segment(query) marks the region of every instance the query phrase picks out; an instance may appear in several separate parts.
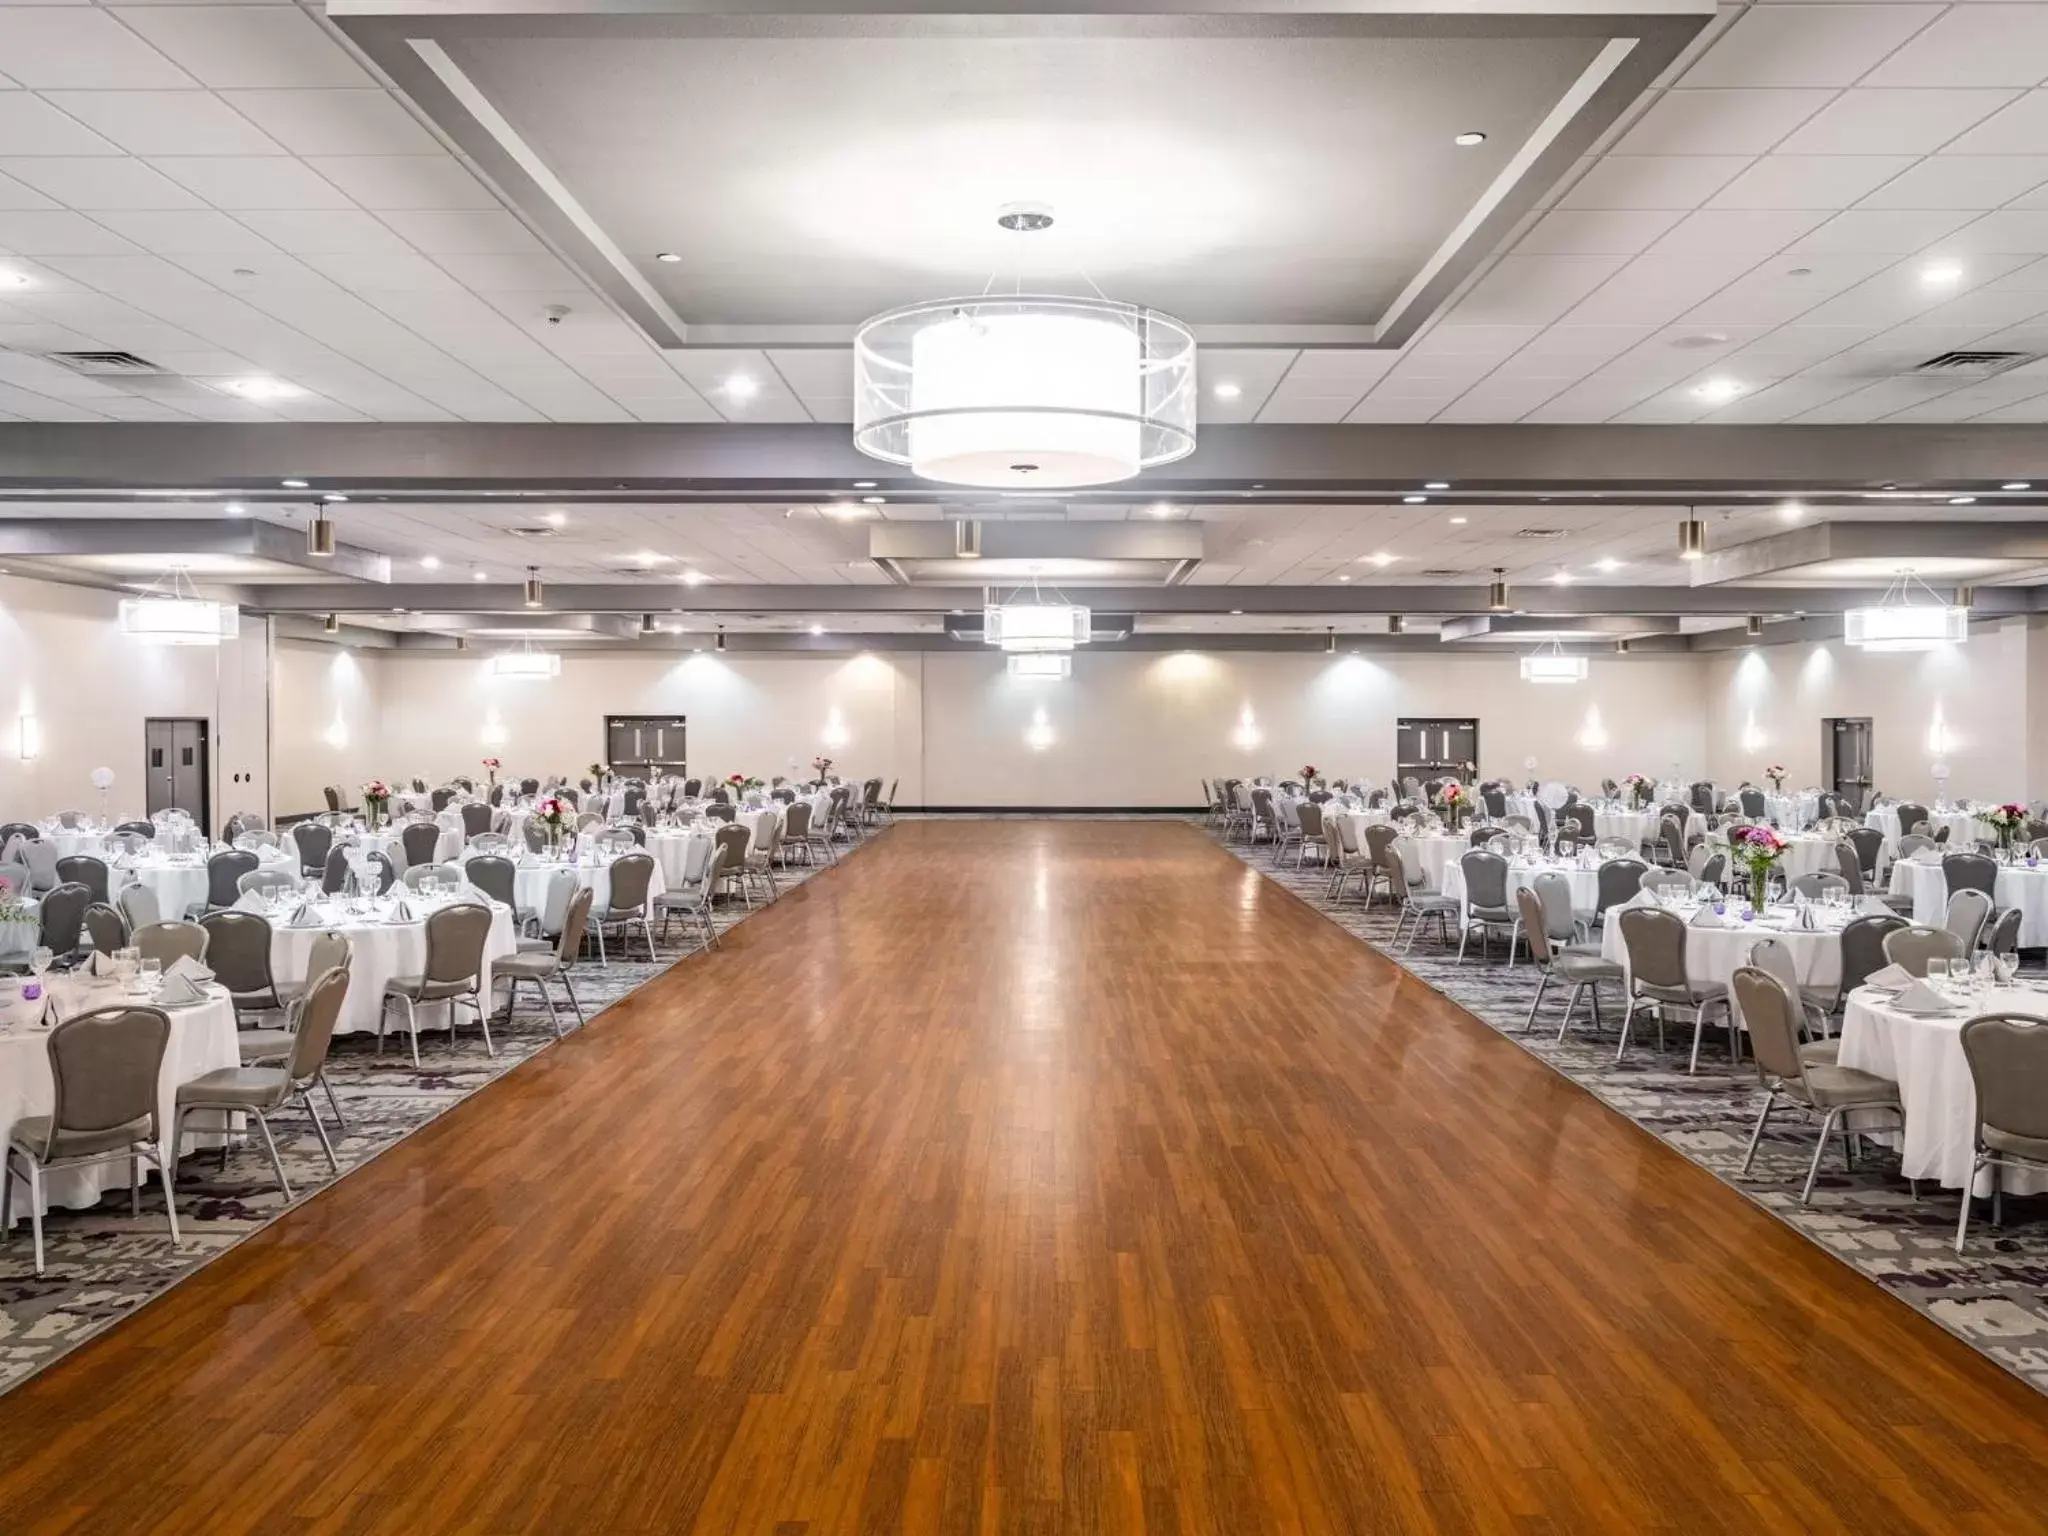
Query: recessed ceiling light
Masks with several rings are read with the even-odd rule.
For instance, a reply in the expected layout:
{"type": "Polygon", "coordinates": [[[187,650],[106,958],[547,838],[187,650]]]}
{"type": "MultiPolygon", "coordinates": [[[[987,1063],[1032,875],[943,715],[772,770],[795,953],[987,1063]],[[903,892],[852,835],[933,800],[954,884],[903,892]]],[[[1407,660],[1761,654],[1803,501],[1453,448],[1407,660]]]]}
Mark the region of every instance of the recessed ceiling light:
{"type": "Polygon", "coordinates": [[[691,569],[683,571],[680,578],[685,584],[693,586],[701,584],[707,579],[700,571],[691,569]]]}
{"type": "Polygon", "coordinates": [[[1234,382],[1224,381],[1216,384],[1212,392],[1215,397],[1220,400],[1233,400],[1239,398],[1242,393],[1241,386],[1234,382]]]}
{"type": "Polygon", "coordinates": [[[2031,482],[2017,481],[2011,481],[2002,484],[2001,489],[2005,491],[2025,491],[2032,488],[2031,482]]]}
{"type": "Polygon", "coordinates": [[[1150,515],[1156,518],[1167,518],[1172,516],[1175,509],[1170,503],[1160,502],[1152,505],[1148,510],[1150,515]]]}
{"type": "Polygon", "coordinates": [[[281,486],[288,489],[306,489],[309,483],[303,479],[290,478],[279,481],[281,486]]]}
{"type": "Polygon", "coordinates": [[[488,580],[487,574],[484,571],[478,570],[473,572],[472,577],[473,582],[480,583],[488,580]]]}
{"type": "Polygon", "coordinates": [[[1692,392],[1696,397],[1711,403],[1725,403],[1744,393],[1746,387],[1737,380],[1724,377],[1715,377],[1693,386],[1692,392]]]}
{"type": "Polygon", "coordinates": [[[1954,506],[1973,505],[1977,499],[1973,496],[1956,496],[1948,498],[1948,504],[1954,506]]]}
{"type": "Polygon", "coordinates": [[[1428,491],[1442,491],[1450,489],[1449,482],[1439,481],[1434,481],[1426,482],[1424,489],[1428,491]]]}
{"type": "Polygon", "coordinates": [[[1951,286],[1961,281],[1964,275],[1962,264],[1952,261],[1934,261],[1922,267],[1919,276],[1923,286],[1934,288],[1951,286]]]}
{"type": "Polygon", "coordinates": [[[1234,609],[1230,611],[1231,616],[1242,616],[1244,611],[1240,609],[1234,609]]]}
{"type": "Polygon", "coordinates": [[[26,288],[34,285],[34,279],[29,274],[11,269],[0,268],[0,287],[9,288],[26,288]]]}
{"type": "Polygon", "coordinates": [[[1568,571],[1560,570],[1551,578],[1553,584],[1563,586],[1570,585],[1574,578],[1568,571]]]}
{"type": "Polygon", "coordinates": [[[809,626],[809,633],[813,636],[820,636],[824,633],[822,624],[814,623],[809,626]]]}
{"type": "Polygon", "coordinates": [[[430,554],[421,557],[419,563],[423,569],[433,570],[439,569],[441,562],[437,556],[430,554]]]}
{"type": "Polygon", "coordinates": [[[1449,518],[1449,524],[1456,526],[1461,526],[1467,524],[1469,520],[1466,516],[1459,515],[1449,518]]]}
{"type": "Polygon", "coordinates": [[[232,502],[225,505],[224,512],[230,516],[247,516],[246,506],[237,502],[232,502]]]}
{"type": "Polygon", "coordinates": [[[1383,568],[1394,562],[1398,557],[1388,552],[1380,551],[1362,558],[1362,561],[1371,563],[1377,567],[1383,568]]]}
{"type": "Polygon", "coordinates": [[[560,511],[552,511],[544,515],[543,522],[552,527],[558,528],[564,526],[567,520],[566,515],[560,511]]]}
{"type": "Polygon", "coordinates": [[[860,498],[864,504],[872,506],[877,506],[886,504],[886,498],[879,495],[871,495],[860,498]]]}
{"type": "Polygon", "coordinates": [[[1342,573],[1338,575],[1338,580],[1343,583],[1348,583],[1353,579],[1351,573],[1342,573]]]}
{"type": "Polygon", "coordinates": [[[650,568],[658,563],[664,557],[652,551],[643,550],[635,554],[633,558],[636,564],[643,568],[650,568]]]}
{"type": "Polygon", "coordinates": [[[1461,147],[1473,147],[1484,143],[1488,139],[1485,132],[1473,130],[1459,133],[1454,137],[1454,143],[1461,147]]]}
{"type": "Polygon", "coordinates": [[[217,387],[226,392],[248,400],[258,402],[270,400],[296,398],[306,393],[301,387],[282,380],[258,376],[221,381],[217,387]]]}
{"type": "Polygon", "coordinates": [[[1595,562],[1596,568],[1603,573],[1611,573],[1621,568],[1624,562],[1612,557],[1604,557],[1595,562]]]}
{"type": "Polygon", "coordinates": [[[735,401],[745,401],[757,396],[760,384],[749,375],[743,374],[735,374],[728,377],[721,387],[728,398],[735,401]]]}
{"type": "Polygon", "coordinates": [[[670,264],[680,263],[683,259],[679,253],[668,251],[663,251],[656,254],[657,261],[670,264]]]}
{"type": "Polygon", "coordinates": [[[1796,500],[1790,500],[1780,504],[1777,510],[1779,518],[1786,522],[1796,522],[1804,515],[1805,511],[1803,504],[1796,500]]]}
{"type": "Polygon", "coordinates": [[[860,480],[853,482],[853,489],[872,489],[876,487],[877,482],[870,480],[860,480]]]}
{"type": "Polygon", "coordinates": [[[1402,499],[1404,504],[1423,504],[1427,502],[1427,496],[1418,494],[1404,496],[1402,499]]]}

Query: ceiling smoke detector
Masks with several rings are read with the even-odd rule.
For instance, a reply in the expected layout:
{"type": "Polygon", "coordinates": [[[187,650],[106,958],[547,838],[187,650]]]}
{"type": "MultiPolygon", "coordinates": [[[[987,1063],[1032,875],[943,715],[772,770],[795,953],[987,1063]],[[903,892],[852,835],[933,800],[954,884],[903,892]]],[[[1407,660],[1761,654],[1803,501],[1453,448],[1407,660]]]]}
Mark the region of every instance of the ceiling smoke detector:
{"type": "Polygon", "coordinates": [[[999,211],[996,222],[1002,228],[1013,232],[1034,233],[1050,228],[1056,222],[1049,206],[1032,203],[1014,203],[1006,205],[999,211]]]}

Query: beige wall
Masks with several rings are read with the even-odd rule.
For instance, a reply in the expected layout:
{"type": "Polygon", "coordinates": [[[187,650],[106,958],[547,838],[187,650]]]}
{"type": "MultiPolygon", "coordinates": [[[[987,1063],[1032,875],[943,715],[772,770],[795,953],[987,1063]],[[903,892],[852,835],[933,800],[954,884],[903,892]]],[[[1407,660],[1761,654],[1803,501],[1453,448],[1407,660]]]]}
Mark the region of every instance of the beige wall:
{"type": "Polygon", "coordinates": [[[273,799],[279,814],[296,814],[325,808],[321,787],[332,782],[352,789],[368,778],[395,772],[382,705],[382,677],[386,662],[384,653],[282,639],[275,647],[272,698],[273,742],[273,799]]]}

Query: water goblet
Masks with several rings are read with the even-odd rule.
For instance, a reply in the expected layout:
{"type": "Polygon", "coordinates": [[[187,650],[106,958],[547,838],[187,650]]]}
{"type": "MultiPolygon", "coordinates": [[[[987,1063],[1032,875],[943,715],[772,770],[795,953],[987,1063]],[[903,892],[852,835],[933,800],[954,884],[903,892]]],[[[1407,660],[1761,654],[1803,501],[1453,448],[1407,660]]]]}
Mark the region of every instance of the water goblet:
{"type": "Polygon", "coordinates": [[[30,954],[30,968],[38,983],[41,983],[45,975],[54,963],[55,955],[51,947],[39,944],[30,954]]]}
{"type": "Polygon", "coordinates": [[[1942,957],[1929,958],[1927,965],[1927,980],[1930,986],[1940,989],[1944,987],[1948,979],[1950,971],[1949,959],[1942,957]]]}
{"type": "Polygon", "coordinates": [[[139,960],[138,973],[144,990],[153,995],[161,984],[163,967],[160,959],[156,957],[145,957],[139,960]]]}

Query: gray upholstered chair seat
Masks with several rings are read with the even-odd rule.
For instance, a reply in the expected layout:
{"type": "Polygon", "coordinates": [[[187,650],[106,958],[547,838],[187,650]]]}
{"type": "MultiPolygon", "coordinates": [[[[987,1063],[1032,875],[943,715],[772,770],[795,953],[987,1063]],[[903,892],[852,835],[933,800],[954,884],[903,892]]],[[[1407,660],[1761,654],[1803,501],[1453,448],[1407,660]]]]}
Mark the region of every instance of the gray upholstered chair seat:
{"type": "Polygon", "coordinates": [[[421,976],[392,978],[387,982],[384,995],[404,998],[414,1002],[443,1001],[472,994],[476,989],[474,977],[451,981],[431,982],[421,976]]]}
{"type": "Polygon", "coordinates": [[[1636,988],[1639,994],[1654,1001],[1660,1001],[1689,1006],[1725,998],[1728,992],[1727,983],[1718,980],[1702,979],[1689,982],[1686,986],[1665,986],[1639,981],[1636,988]]]}
{"type": "Polygon", "coordinates": [[[1869,1105],[1898,1105],[1900,1101],[1898,1083],[1861,1070],[1828,1063],[1809,1064],[1805,1076],[1811,1102],[1816,1109],[1835,1109],[1869,1105]]]}
{"type": "Polygon", "coordinates": [[[520,952],[493,961],[493,978],[515,977],[538,980],[553,977],[560,963],[556,953],[556,940],[523,941],[520,952]],[[525,946],[530,943],[536,946],[530,950],[525,946]]]}
{"type": "Polygon", "coordinates": [[[216,1069],[179,1085],[176,1092],[176,1103],[180,1106],[195,1104],[222,1106],[243,1105],[269,1107],[287,1085],[284,1068],[261,1066],[241,1066],[216,1069]]]}
{"type": "Polygon", "coordinates": [[[1571,949],[1555,951],[1552,957],[1552,968],[1559,977],[1573,982],[1602,981],[1621,982],[1625,976],[1624,967],[1618,963],[1606,960],[1594,951],[1571,949]]]}
{"type": "Polygon", "coordinates": [[[295,1036],[293,1030],[278,1028],[245,1029],[237,1032],[237,1042],[241,1061],[244,1066],[288,1057],[292,1050],[295,1036]]]}
{"type": "MultiPolygon", "coordinates": [[[[47,1162],[56,1162],[117,1150],[154,1137],[150,1117],[142,1116],[121,1124],[94,1131],[67,1130],[59,1132],[54,1145],[49,1146],[47,1162]]],[[[24,1150],[42,1154],[50,1133],[50,1115],[23,1116],[15,1121],[10,1136],[11,1143],[24,1150]]]]}
{"type": "Polygon", "coordinates": [[[1982,1129],[1982,1143],[1993,1151],[2034,1161],[2048,1163],[2048,1137],[2029,1136],[1986,1124],[1982,1129]]]}
{"type": "Polygon", "coordinates": [[[534,953],[553,952],[556,946],[555,940],[546,938],[528,936],[516,939],[518,953],[534,953]]]}
{"type": "Polygon", "coordinates": [[[1799,1047],[1800,1057],[1810,1066],[1835,1064],[1838,1060],[1840,1045],[1839,1037],[1804,1042],[1799,1047]]]}

